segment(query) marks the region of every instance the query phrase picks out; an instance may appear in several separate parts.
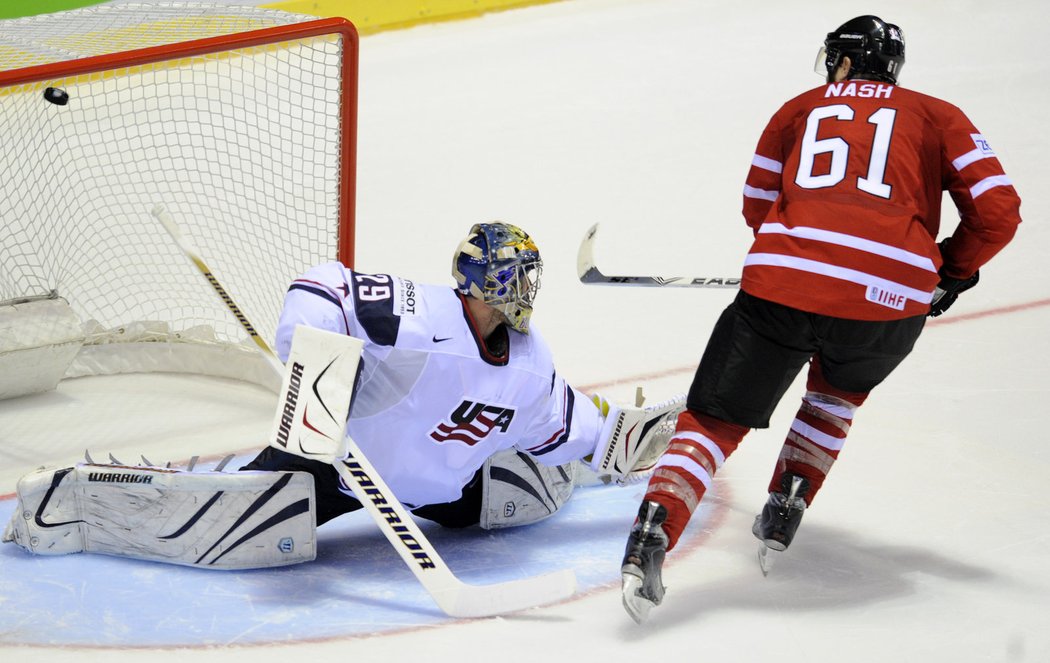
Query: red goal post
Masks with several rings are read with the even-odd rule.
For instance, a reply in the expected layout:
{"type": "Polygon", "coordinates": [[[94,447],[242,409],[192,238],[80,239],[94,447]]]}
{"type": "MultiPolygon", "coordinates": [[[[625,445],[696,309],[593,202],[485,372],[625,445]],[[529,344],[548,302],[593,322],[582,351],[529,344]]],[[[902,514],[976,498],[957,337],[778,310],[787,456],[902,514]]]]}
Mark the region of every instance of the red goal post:
{"type": "MultiPolygon", "coordinates": [[[[241,327],[150,213],[162,204],[197,247],[215,275],[266,340],[272,341],[285,288],[302,271],[327,259],[353,264],[356,154],[358,35],[350,21],[223,5],[164,3],[153,5],[108,5],[0,22],[0,160],[5,176],[0,184],[0,261],[0,327],[13,316],[17,328],[25,319],[40,327],[38,316],[24,314],[25,303],[48,298],[66,303],[83,328],[83,348],[66,375],[144,370],[183,370],[241,377],[230,354],[250,346],[241,327]],[[186,361],[186,346],[224,346],[219,361],[205,352],[201,361],[186,361]],[[169,359],[125,360],[136,353],[112,349],[144,344],[169,359]],[[114,365],[107,357],[118,354],[125,356],[114,365]]],[[[15,343],[14,351],[43,342],[61,343],[45,330],[15,343]]],[[[0,343],[0,358],[13,349],[0,343]]]]}

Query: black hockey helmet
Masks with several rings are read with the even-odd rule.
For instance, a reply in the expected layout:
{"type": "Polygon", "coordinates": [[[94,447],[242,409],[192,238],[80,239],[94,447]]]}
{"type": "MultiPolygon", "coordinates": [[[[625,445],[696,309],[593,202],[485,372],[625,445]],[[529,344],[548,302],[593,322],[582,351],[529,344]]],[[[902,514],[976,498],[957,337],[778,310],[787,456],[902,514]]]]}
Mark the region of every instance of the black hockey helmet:
{"type": "MultiPolygon", "coordinates": [[[[903,33],[899,27],[872,15],[865,15],[851,19],[832,32],[828,33],[822,51],[824,68],[829,82],[843,57],[849,56],[851,63],[848,78],[864,78],[896,84],[898,75],[905,61],[905,46],[903,33]]],[[[818,56],[818,68],[821,61],[818,56]]]]}

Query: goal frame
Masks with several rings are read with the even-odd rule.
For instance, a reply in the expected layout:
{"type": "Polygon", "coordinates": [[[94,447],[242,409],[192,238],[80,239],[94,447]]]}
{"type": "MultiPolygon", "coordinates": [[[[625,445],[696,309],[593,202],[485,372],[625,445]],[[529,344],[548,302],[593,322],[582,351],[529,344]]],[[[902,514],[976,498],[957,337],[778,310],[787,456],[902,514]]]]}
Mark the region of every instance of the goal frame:
{"type": "MultiPolygon", "coordinates": [[[[0,72],[0,88],[110,71],[151,64],[181,57],[190,57],[328,34],[338,33],[344,38],[342,51],[343,97],[357,97],[359,36],[353,24],[345,18],[333,17],[299,23],[118,52],[20,68],[0,72]]],[[[339,215],[338,260],[352,268],[355,248],[357,103],[342,103],[340,121],[343,134],[340,144],[339,215]]]]}
{"type": "MultiPolygon", "coordinates": [[[[336,198],[331,209],[337,218],[328,240],[337,260],[350,268],[354,265],[355,249],[359,36],[356,27],[344,17],[307,18],[297,22],[137,48],[126,48],[107,53],[25,66],[0,71],[0,95],[24,86],[64,86],[67,80],[132,72],[155,64],[252,49],[326,36],[339,40],[340,50],[336,57],[340,68],[339,109],[329,117],[338,122],[338,144],[331,153],[338,163],[338,171],[331,180],[336,198]]],[[[187,373],[242,380],[275,390],[278,385],[255,351],[234,339],[219,341],[187,330],[155,325],[150,319],[117,320],[118,327],[88,330],[87,324],[78,339],[67,339],[71,356],[60,355],[48,341],[48,333],[14,341],[14,347],[0,348],[0,367],[11,376],[13,369],[38,371],[44,361],[52,372],[58,372],[30,390],[18,387],[14,393],[5,393],[0,381],[0,398],[54,389],[54,380],[96,375],[151,372],[187,373]]],[[[47,314],[27,314],[26,323],[51,323],[47,314]]],[[[1,302],[9,309],[22,300],[1,302]]]]}

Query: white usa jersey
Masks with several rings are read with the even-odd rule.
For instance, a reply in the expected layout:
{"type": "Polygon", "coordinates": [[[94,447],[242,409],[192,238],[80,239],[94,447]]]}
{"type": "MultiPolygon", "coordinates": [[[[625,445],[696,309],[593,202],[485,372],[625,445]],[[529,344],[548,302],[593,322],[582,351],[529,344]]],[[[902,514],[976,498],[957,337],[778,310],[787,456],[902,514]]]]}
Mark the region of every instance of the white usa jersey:
{"type": "Polygon", "coordinates": [[[502,353],[493,355],[479,336],[462,296],[451,287],[420,285],[396,276],[357,273],[336,262],[317,266],[292,283],[286,296],[277,332],[276,348],[283,361],[287,358],[295,325],[301,324],[364,339],[360,379],[354,396],[347,431],[402,502],[411,507],[454,501],[490,455],[515,446],[551,466],[590,455],[595,449],[602,426],[601,414],[589,398],[569,386],[555,373],[549,347],[532,325],[529,336],[499,328],[508,338],[502,353]]]}

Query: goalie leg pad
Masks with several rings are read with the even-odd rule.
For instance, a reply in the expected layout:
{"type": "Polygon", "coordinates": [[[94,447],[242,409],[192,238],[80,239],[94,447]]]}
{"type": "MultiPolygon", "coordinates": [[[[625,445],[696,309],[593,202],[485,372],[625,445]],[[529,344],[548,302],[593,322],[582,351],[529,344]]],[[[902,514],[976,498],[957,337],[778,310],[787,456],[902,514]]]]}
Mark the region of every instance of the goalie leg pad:
{"type": "Polygon", "coordinates": [[[494,455],[487,460],[483,468],[482,504],[479,525],[485,529],[497,529],[525,525],[540,521],[556,513],[571,496],[574,486],[575,469],[572,463],[555,466],[543,465],[527,454],[513,450],[507,450],[494,455]]]}
{"type": "Polygon", "coordinates": [[[80,464],[71,468],[37,470],[17,482],[17,507],[2,539],[34,553],[49,555],[91,552],[214,569],[241,569],[273,567],[309,561],[316,557],[315,497],[312,476],[299,472],[191,472],[162,468],[80,464]]]}

